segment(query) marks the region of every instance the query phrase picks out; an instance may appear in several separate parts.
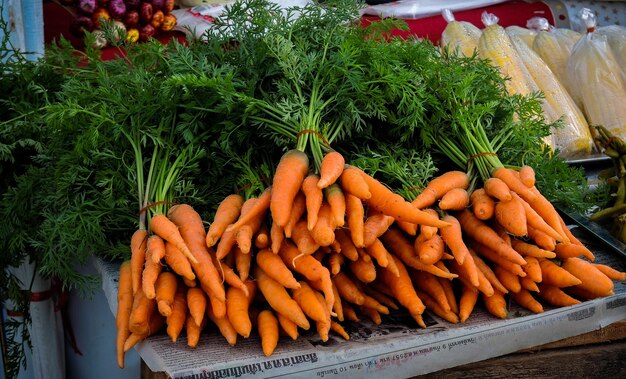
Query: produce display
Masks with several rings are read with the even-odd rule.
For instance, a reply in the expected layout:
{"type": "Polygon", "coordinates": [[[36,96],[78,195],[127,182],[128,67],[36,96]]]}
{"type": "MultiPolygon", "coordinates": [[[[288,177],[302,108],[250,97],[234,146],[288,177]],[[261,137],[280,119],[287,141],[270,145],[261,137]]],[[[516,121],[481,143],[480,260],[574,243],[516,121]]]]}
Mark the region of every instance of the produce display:
{"type": "MultiPolygon", "coordinates": [[[[314,329],[324,342],[332,332],[349,339],[343,325],[367,317],[376,325],[388,314],[401,310],[410,313],[416,327],[426,328],[422,315],[428,311],[451,323],[465,322],[480,303],[496,318],[507,318],[509,301],[536,313],[613,294],[614,282],[626,280],[626,273],[594,262],[594,254],[567,229],[555,205],[582,212],[611,201],[609,186],[590,189],[583,169],[568,164],[545,143],[558,124],[544,116],[545,102],[538,92],[515,90],[517,79],[492,63],[502,45],[512,53],[517,49],[497,22],[485,27],[478,41],[478,53],[467,56],[416,38],[389,38],[390,31],[407,26],[400,20],[386,19],[366,26],[358,25],[359,5],[347,0],[307,5],[294,14],[264,0],[243,0],[233,3],[215,23],[212,38],[164,44],[151,38],[138,45],[126,40],[108,41],[125,52],[121,59],[105,60],[93,45],[78,51],[65,41],[50,47],[39,62],[27,62],[17,53],[0,64],[6,75],[0,78],[1,109],[0,168],[3,172],[0,233],[7,267],[32,258],[43,275],[58,277],[65,289],[94,290],[97,278],[77,274],[73,267],[91,256],[120,263],[116,343],[118,366],[124,367],[125,352],[151,335],[165,332],[175,344],[183,334],[190,349],[198,346],[201,333],[220,333],[229,345],[255,334],[260,336],[262,352],[269,357],[283,338],[297,339],[300,331],[314,329]]],[[[8,275],[0,282],[3,294],[17,294],[15,279],[8,275]]],[[[0,53],[12,51],[5,39],[0,53]]]]}
{"type": "Polygon", "coordinates": [[[176,18],[171,12],[175,6],[175,0],[152,0],[148,1],[132,0],[65,0],[61,3],[75,14],[69,29],[76,37],[83,37],[85,32],[91,32],[98,36],[96,41],[99,48],[108,45],[107,39],[103,37],[102,24],[111,21],[119,34],[123,34],[129,42],[145,41],[152,37],[156,37],[163,32],[172,31],[176,23],[176,18]]]}

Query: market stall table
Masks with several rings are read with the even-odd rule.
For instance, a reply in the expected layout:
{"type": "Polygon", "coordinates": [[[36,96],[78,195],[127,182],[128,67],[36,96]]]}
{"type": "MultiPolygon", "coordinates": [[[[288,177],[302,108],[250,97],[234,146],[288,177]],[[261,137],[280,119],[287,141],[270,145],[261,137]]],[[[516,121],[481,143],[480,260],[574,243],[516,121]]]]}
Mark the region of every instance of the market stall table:
{"type": "MultiPolygon", "coordinates": [[[[347,342],[335,334],[324,344],[314,331],[303,333],[295,342],[282,337],[272,357],[264,357],[257,336],[239,340],[232,348],[214,328],[205,330],[196,349],[187,348],[184,336],[175,343],[162,331],[136,346],[143,361],[142,378],[185,378],[270,377],[288,376],[305,377],[363,377],[378,373],[390,377],[413,377],[419,375],[434,377],[488,377],[513,375],[519,377],[624,377],[626,373],[626,310],[626,282],[617,282],[614,295],[563,308],[546,308],[545,313],[533,314],[511,303],[507,320],[498,320],[479,307],[464,324],[451,324],[428,312],[423,316],[428,328],[421,330],[407,314],[396,312],[384,318],[381,325],[376,326],[366,321],[343,324],[351,339],[347,342]]],[[[626,259],[611,252],[597,240],[591,239],[576,226],[573,230],[595,254],[598,262],[608,264],[622,271],[626,270],[626,259]]],[[[116,288],[119,263],[108,263],[98,260],[94,263],[102,276],[104,290],[114,315],[116,308],[116,288]]]]}

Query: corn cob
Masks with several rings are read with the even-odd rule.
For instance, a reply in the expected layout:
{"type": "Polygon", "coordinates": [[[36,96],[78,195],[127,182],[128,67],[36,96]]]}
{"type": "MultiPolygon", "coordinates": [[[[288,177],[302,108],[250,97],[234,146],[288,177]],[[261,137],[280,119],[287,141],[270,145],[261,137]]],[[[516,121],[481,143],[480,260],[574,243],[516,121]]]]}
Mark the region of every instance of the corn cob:
{"type": "Polygon", "coordinates": [[[510,36],[517,36],[521,38],[528,46],[532,46],[535,38],[537,34],[537,31],[522,27],[516,25],[512,25],[505,28],[506,33],[510,36]]]}
{"type": "MultiPolygon", "coordinates": [[[[572,92],[571,87],[567,81],[567,76],[566,72],[567,64],[573,45],[579,40],[581,35],[579,33],[572,31],[573,35],[564,29],[551,28],[553,29],[539,31],[532,46],[533,49],[549,67],[556,77],[565,87],[570,92],[572,92]]],[[[580,101],[576,105],[581,106],[580,101]]]]}
{"type": "Polygon", "coordinates": [[[564,158],[585,157],[591,152],[593,145],[593,137],[583,114],[566,90],[543,60],[526,44],[518,36],[512,36],[511,39],[515,48],[535,82],[544,95],[544,101],[548,106],[544,108],[544,116],[549,123],[562,119],[562,127],[553,129],[554,144],[560,151],[560,156],[564,158]]]}
{"type": "Polygon", "coordinates": [[[503,76],[510,79],[506,81],[506,88],[509,94],[529,95],[533,92],[538,91],[537,87],[514,48],[510,39],[503,28],[498,23],[498,18],[494,15],[483,11],[482,20],[485,26],[478,43],[478,50],[480,57],[487,59],[498,68],[503,76]]]}
{"type": "Polygon", "coordinates": [[[444,9],[441,14],[447,22],[446,27],[442,33],[441,40],[441,48],[447,48],[449,52],[454,52],[463,56],[470,57],[475,54],[480,36],[482,32],[477,26],[465,21],[456,21],[452,13],[449,9],[444,9]]]}
{"type": "Polygon", "coordinates": [[[610,25],[606,26],[600,27],[594,32],[600,35],[606,36],[608,43],[612,50],[617,62],[621,68],[622,78],[626,84],[626,27],[618,25],[610,25]]]}
{"type": "Polygon", "coordinates": [[[595,17],[591,14],[581,14],[581,18],[589,30],[573,48],[567,66],[567,78],[576,94],[583,104],[583,110],[590,125],[602,125],[617,137],[626,138],[626,85],[622,79],[620,68],[612,51],[609,46],[605,37],[595,33],[595,17]]]}

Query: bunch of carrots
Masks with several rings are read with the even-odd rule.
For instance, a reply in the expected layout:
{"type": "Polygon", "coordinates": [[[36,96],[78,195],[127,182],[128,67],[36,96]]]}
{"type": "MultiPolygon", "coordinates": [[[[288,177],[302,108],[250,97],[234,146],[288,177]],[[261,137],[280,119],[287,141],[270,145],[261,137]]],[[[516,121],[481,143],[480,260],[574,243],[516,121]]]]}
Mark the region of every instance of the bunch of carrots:
{"type": "Polygon", "coordinates": [[[188,204],[178,204],[151,218],[147,229],[138,229],[131,241],[131,259],[121,264],[118,297],[117,322],[118,365],[123,368],[125,352],[143,339],[165,328],[174,343],[185,328],[188,346],[196,347],[202,330],[213,323],[230,345],[257,332],[265,355],[272,355],[282,334],[296,340],[299,330],[314,328],[324,342],[332,331],[349,340],[341,323],[367,317],[377,325],[390,312],[404,307],[420,327],[426,327],[422,317],[426,308],[451,323],[467,321],[480,297],[488,311],[499,318],[507,317],[507,297],[533,312],[543,312],[540,300],[552,306],[564,306],[613,293],[613,280],[626,280],[626,274],[593,262],[593,254],[569,232],[556,210],[535,188],[533,170],[526,165],[518,170],[503,168],[481,187],[470,190],[470,176],[462,171],[449,171],[433,179],[413,201],[407,201],[371,175],[346,163],[342,155],[334,150],[325,154],[316,172],[311,172],[307,154],[296,148],[285,153],[276,167],[271,185],[257,197],[227,196],[219,205],[207,231],[200,215],[188,204]]]}

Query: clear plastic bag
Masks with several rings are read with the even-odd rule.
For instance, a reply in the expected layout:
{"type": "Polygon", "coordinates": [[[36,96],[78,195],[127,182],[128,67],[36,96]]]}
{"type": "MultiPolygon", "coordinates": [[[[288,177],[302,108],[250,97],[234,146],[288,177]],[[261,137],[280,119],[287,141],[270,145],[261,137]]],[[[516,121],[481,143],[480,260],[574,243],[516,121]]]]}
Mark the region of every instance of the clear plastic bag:
{"type": "Polygon", "coordinates": [[[588,31],[573,47],[567,66],[567,79],[571,85],[574,97],[580,99],[583,106],[583,110],[590,125],[602,125],[615,135],[622,138],[626,138],[626,85],[622,78],[621,69],[605,35],[595,32],[596,22],[595,17],[589,9],[585,8],[581,12],[580,18],[585,24],[588,31]]]}
{"type": "Polygon", "coordinates": [[[442,17],[446,20],[447,24],[441,36],[441,47],[446,48],[451,52],[455,52],[467,57],[473,56],[476,52],[478,41],[482,32],[478,27],[466,21],[456,21],[453,14],[450,9],[444,9],[442,12],[442,17]]]}

